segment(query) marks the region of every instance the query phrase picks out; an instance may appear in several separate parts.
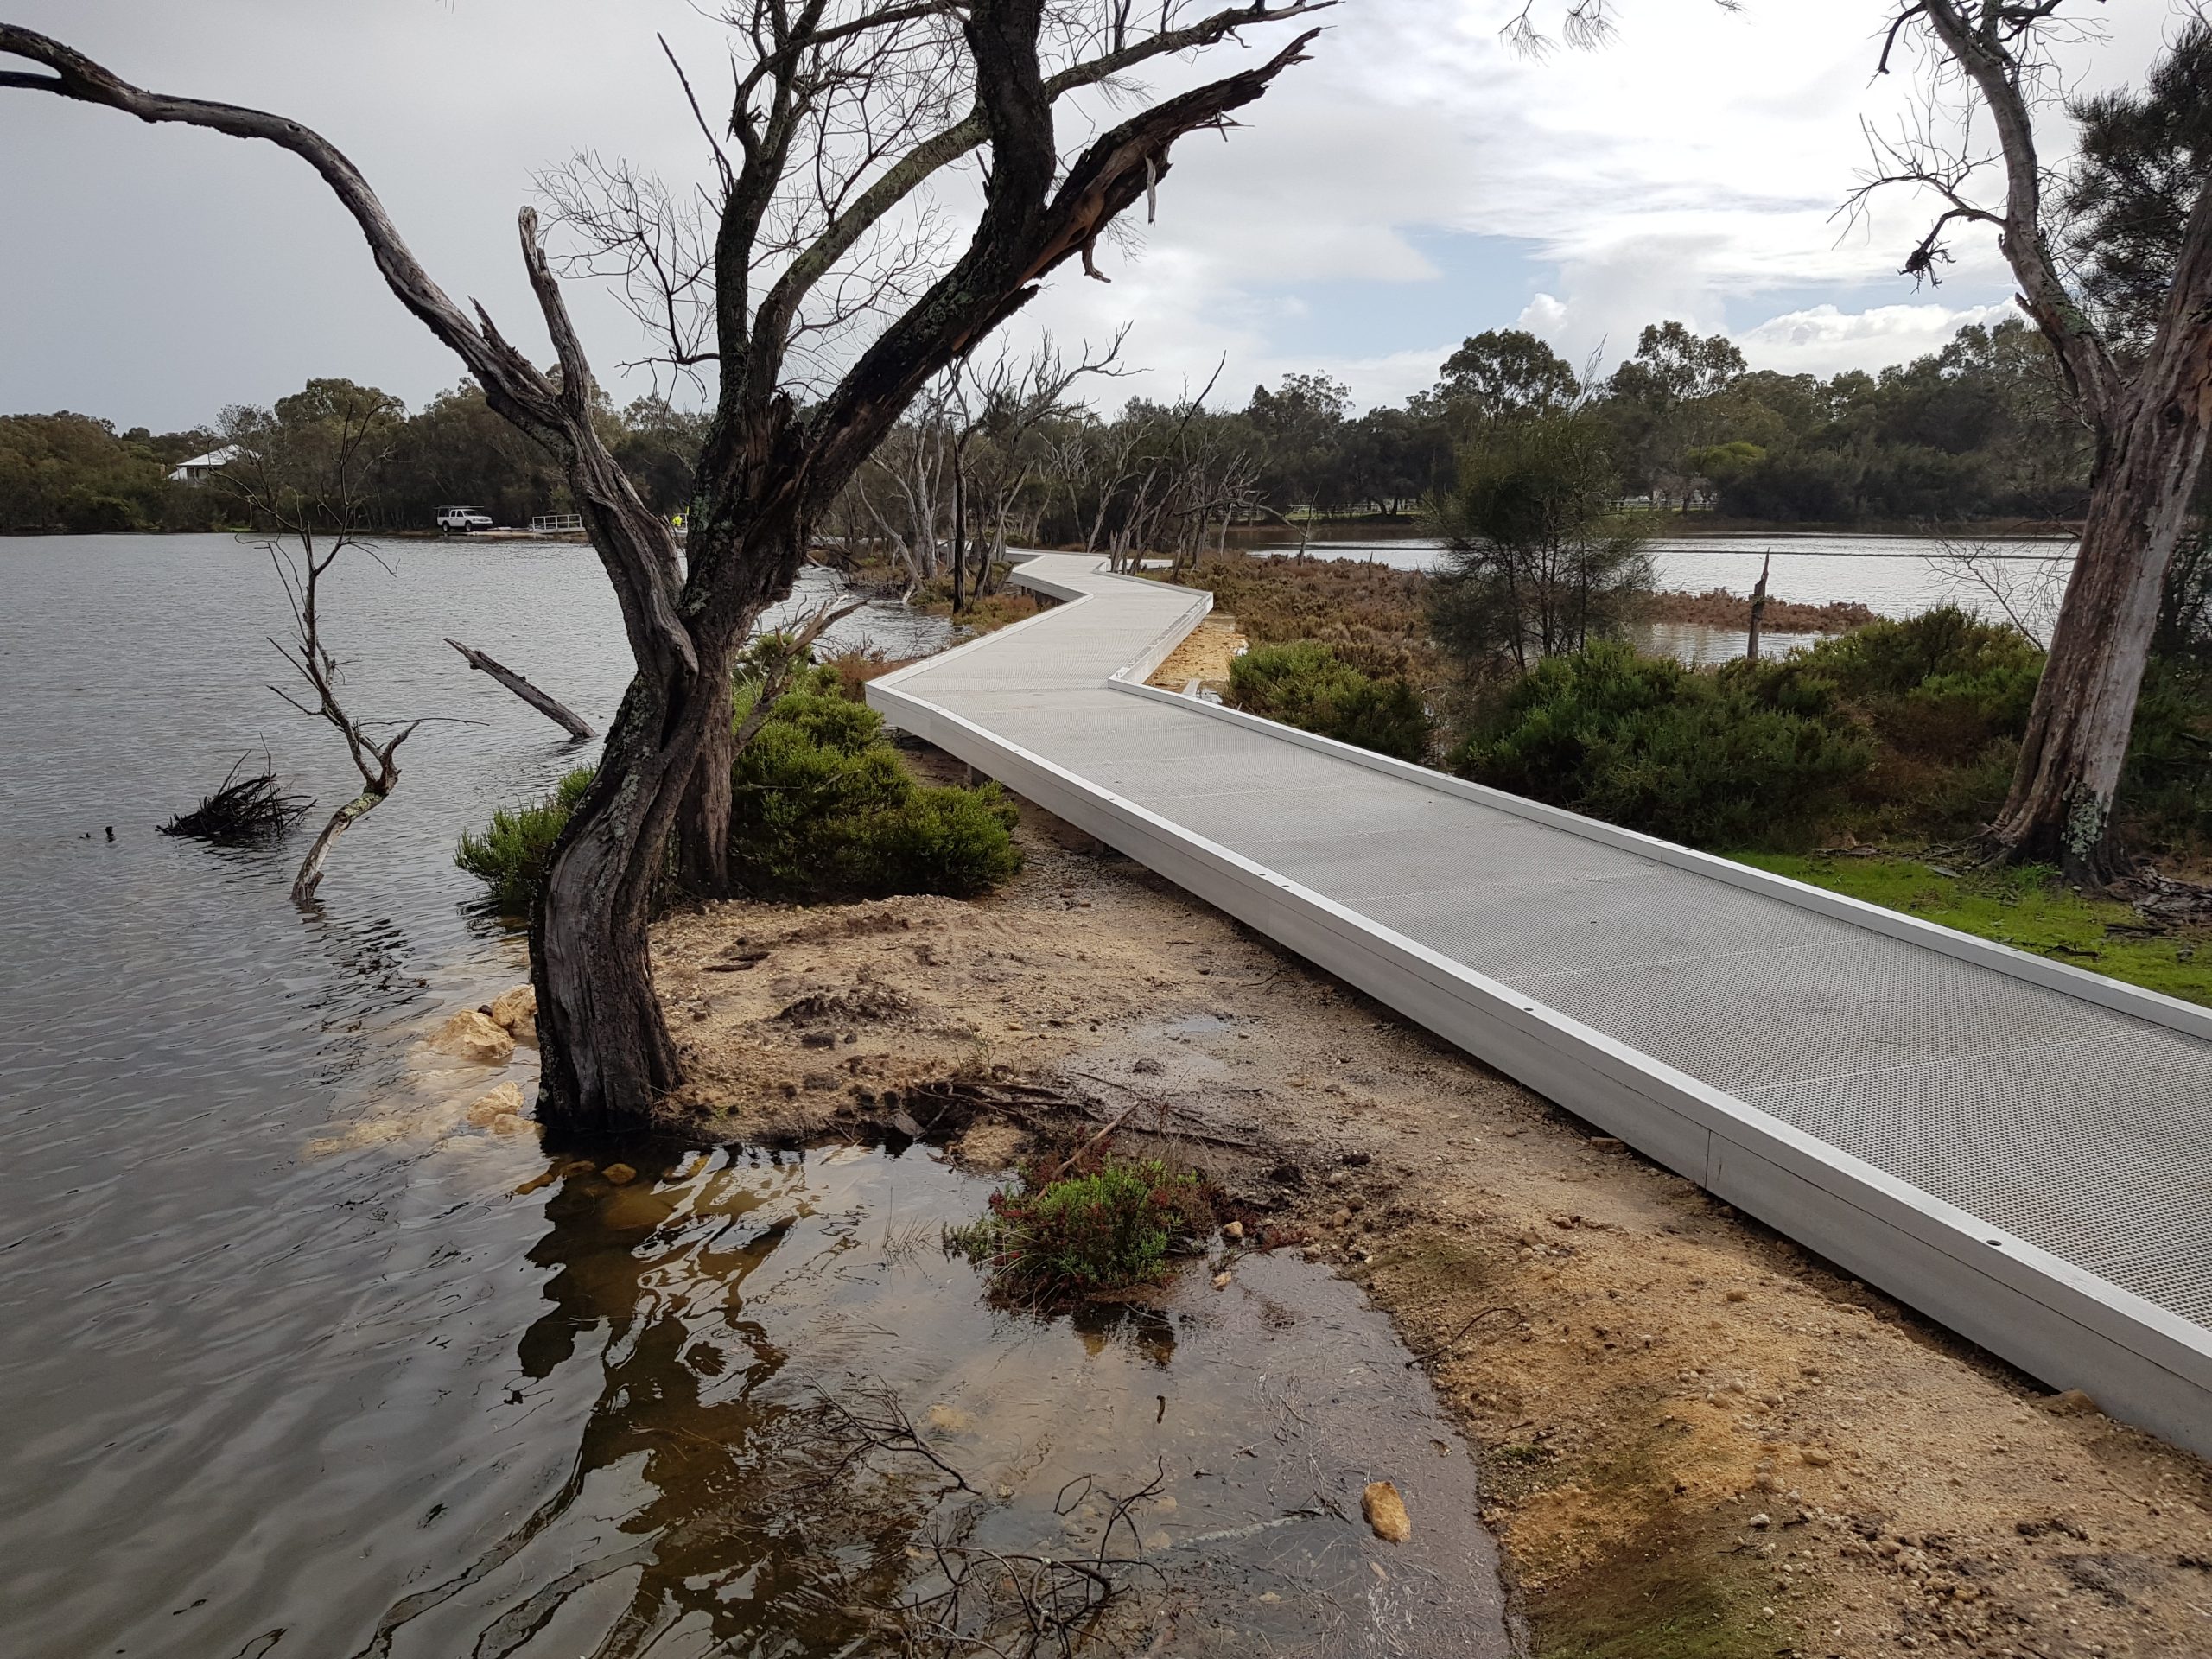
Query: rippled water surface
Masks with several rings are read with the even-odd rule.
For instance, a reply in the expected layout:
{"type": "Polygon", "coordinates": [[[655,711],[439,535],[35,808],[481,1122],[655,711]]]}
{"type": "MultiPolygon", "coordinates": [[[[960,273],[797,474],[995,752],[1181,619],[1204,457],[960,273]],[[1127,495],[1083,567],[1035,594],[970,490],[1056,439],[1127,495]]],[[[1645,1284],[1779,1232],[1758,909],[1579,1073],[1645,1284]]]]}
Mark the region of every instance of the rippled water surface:
{"type": "MultiPolygon", "coordinates": [[[[522,975],[518,943],[468,908],[476,889],[449,861],[457,833],[588,754],[459,660],[448,634],[508,661],[603,728],[626,677],[614,608],[587,549],[554,544],[392,544],[393,575],[359,561],[329,595],[333,640],[364,713],[442,718],[410,741],[399,791],[340,844],[312,914],[288,904],[289,849],[227,853],[153,834],[252,746],[328,809],[353,788],[324,733],[270,695],[284,606],[261,552],[213,537],[0,539],[0,1652],[23,1658],[777,1654],[878,1651],[882,1610],[943,1590],[942,1541],[971,1550],[1143,1553],[1154,1589],[1181,1586],[1189,1651],[1399,1652],[1412,1629],[1472,1629],[1496,1615],[1469,1468],[1375,1314],[1302,1264],[1255,1262],[1226,1294],[1198,1278],[1156,1306],[1046,1321],[992,1313],[938,1231],[978,1205],[983,1185],[925,1147],[784,1152],[619,1146],[550,1166],[532,1137],[470,1128],[463,1109],[500,1076],[528,1085],[528,1052],[499,1073],[430,1056],[423,1033],[522,975]],[[1373,1467],[1396,1472],[1422,1524],[1414,1546],[1392,1555],[1357,1525],[1358,1486],[1373,1467]],[[868,1441],[894,1405],[944,1461],[868,1441]]],[[[914,618],[868,610],[843,626],[906,655],[937,642],[914,618]]]]}

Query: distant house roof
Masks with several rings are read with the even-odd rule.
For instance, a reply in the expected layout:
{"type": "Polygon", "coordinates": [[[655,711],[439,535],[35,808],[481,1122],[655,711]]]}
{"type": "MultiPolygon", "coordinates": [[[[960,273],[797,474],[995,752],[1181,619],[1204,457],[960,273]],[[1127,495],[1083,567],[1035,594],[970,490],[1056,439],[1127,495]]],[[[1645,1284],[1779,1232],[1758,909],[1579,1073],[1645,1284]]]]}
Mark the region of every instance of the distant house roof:
{"type": "Polygon", "coordinates": [[[184,461],[173,468],[168,475],[171,480],[183,481],[203,477],[208,473],[219,468],[236,458],[238,452],[236,445],[227,445],[184,461]]]}

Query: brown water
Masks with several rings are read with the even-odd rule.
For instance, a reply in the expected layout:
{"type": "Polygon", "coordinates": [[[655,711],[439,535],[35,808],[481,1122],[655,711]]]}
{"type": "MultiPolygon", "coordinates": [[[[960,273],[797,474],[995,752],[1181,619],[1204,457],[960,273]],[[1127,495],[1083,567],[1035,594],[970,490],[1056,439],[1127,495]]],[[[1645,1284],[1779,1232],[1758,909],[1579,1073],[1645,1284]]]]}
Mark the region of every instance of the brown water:
{"type": "MultiPolygon", "coordinates": [[[[481,721],[423,728],[397,794],[342,843],[314,913],[285,901],[292,849],[221,853],[151,833],[264,736],[281,770],[328,802],[348,787],[323,738],[263,690],[281,607],[259,554],[219,537],[0,540],[0,1653],[30,1659],[129,1656],[669,1656],[883,1651],[883,1618],[946,1587],[939,1546],[1096,1560],[1103,1544],[1134,1623],[1174,1630],[1170,1653],[1496,1651],[1493,1580],[1465,1459],[1355,1292],[1297,1262],[1248,1262],[1224,1293],[1196,1276],[1157,1307],[1050,1320],[993,1313],[971,1269],[937,1249],[938,1230],[979,1205],[982,1185],[927,1150],[583,1147],[644,1172],[630,1185],[550,1171],[533,1139],[467,1127],[461,1109],[498,1075],[430,1058],[417,1039],[445,1014],[519,977],[519,946],[470,907],[477,891],[449,862],[456,834],[588,754],[459,663],[447,633],[511,661],[603,726],[625,677],[613,606],[587,549],[402,544],[395,578],[364,568],[333,596],[339,643],[365,708],[481,721]],[[1407,1491],[1417,1535],[1393,1551],[1358,1525],[1357,1491],[1371,1471],[1407,1491]],[[964,1485],[912,1449],[861,1447],[852,1424],[896,1407],[964,1485]],[[1110,1532],[1115,1502],[1160,1482],[1110,1532]]],[[[905,616],[855,619],[898,650],[922,645],[905,616]]]]}

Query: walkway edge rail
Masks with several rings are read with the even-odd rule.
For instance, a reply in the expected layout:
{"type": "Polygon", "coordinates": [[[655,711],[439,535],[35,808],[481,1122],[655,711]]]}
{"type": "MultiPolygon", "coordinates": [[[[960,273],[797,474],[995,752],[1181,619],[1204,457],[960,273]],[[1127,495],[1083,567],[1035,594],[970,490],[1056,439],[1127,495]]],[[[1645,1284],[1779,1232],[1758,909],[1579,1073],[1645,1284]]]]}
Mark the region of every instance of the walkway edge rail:
{"type": "MultiPolygon", "coordinates": [[[[1016,570],[1013,580],[1067,603],[870,683],[868,699],[892,724],[940,747],[1710,1192],[2054,1387],[2082,1389],[2107,1412],[2212,1457],[2212,1332],[2137,1296],[1267,868],[904,689],[906,680],[1020,629],[1048,625],[1090,595],[1016,570]]],[[[1211,595],[1194,592],[1192,603],[1113,680],[1114,690],[1169,702],[1197,715],[1249,723],[1278,737],[1846,919],[2193,1034],[2212,1035],[2212,1012],[1750,868],[1141,683],[1211,608],[1211,595]]]]}

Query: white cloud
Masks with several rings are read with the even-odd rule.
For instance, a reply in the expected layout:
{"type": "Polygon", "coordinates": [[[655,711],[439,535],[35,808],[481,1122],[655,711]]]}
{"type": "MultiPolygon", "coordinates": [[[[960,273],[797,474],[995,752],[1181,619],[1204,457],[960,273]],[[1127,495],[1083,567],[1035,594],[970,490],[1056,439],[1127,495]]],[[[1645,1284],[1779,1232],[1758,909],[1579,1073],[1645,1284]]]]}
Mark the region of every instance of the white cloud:
{"type": "MultiPolygon", "coordinates": [[[[1226,138],[1198,133],[1179,143],[1141,250],[1107,250],[1108,288],[1065,269],[1014,327],[1097,340],[1131,321],[1130,357],[1153,372],[1122,388],[1161,396],[1204,381],[1224,355],[1224,394],[1294,366],[1344,372],[1365,403],[1427,383],[1441,353],[1405,337],[1442,334],[1435,302],[1394,335],[1389,296],[1452,296],[1427,232],[1514,238],[1544,271],[1525,291],[1471,299],[1448,338],[1523,318],[1577,363],[1599,341],[1623,355],[1642,324],[1671,315],[1708,332],[1750,309],[1800,307],[1745,345],[1777,365],[1870,365],[1927,348],[1944,325],[1895,273],[1929,210],[1896,196],[1857,226],[1833,219],[1865,158],[1860,122],[1891,127],[1915,92],[1911,75],[1872,76],[1881,8],[1757,0],[1734,13],[1703,0],[1637,0],[1610,48],[1532,61],[1508,52],[1497,32],[1519,0],[1366,0],[1321,15],[1326,31],[1226,138]],[[1374,285],[1358,318],[1334,318],[1315,285],[1374,285]]],[[[226,401],[278,396],[313,373],[351,373],[421,400],[457,367],[379,288],[353,232],[319,185],[289,156],[18,95],[0,100],[0,219],[15,234],[0,251],[0,408],[77,407],[156,424],[206,418],[226,401]]],[[[143,82],[302,112],[354,153],[429,267],[455,294],[481,296],[518,338],[538,340],[511,228],[533,170],[587,145],[692,178],[706,156],[653,41],[662,28],[695,67],[719,60],[726,31],[687,0],[472,0],[466,6],[306,8],[260,0],[12,1],[11,15],[74,40],[143,82]]],[[[2117,9],[2110,45],[2067,55],[2073,85],[2140,73],[2166,21],[2164,6],[2117,9]]],[[[1944,294],[1965,313],[2011,291],[1990,236],[1961,232],[1944,294]]],[[[1254,63],[1288,36],[1285,27],[1163,69],[1163,87],[1254,63]]],[[[614,306],[577,302],[602,366],[636,354],[614,306]]]]}
{"type": "Polygon", "coordinates": [[[1955,308],[1938,303],[1891,304],[1851,314],[1827,303],[1775,316],[1736,337],[1751,366],[1790,373],[1807,372],[1826,377],[1842,370],[1904,362],[1937,350],[1961,327],[1972,324],[1993,325],[2019,314],[2012,303],[1999,302],[1955,308]]]}

